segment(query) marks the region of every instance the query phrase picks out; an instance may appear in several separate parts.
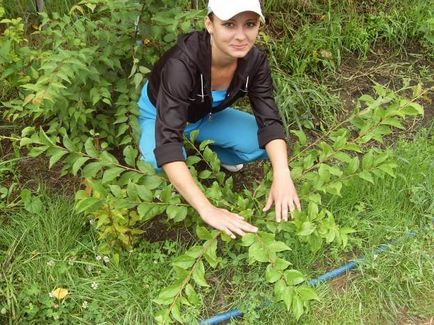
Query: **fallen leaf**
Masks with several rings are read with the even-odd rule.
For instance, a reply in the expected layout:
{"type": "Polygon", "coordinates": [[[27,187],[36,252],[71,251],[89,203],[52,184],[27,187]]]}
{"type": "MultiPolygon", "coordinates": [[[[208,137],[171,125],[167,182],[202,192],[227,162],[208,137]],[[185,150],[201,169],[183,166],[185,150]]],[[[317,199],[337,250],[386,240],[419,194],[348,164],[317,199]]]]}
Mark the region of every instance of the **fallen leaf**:
{"type": "Polygon", "coordinates": [[[62,288],[57,288],[52,291],[52,296],[56,298],[57,300],[61,300],[65,299],[65,298],[69,293],[70,292],[66,289],[62,288]]]}

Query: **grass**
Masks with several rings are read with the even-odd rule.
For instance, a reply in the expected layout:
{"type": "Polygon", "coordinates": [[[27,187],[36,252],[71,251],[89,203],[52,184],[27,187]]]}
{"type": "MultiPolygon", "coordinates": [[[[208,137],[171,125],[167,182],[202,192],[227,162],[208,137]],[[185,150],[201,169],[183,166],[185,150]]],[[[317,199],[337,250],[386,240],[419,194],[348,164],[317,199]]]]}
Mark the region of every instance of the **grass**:
{"type": "MultiPolygon", "coordinates": [[[[37,12],[36,7],[36,2],[33,0],[19,0],[13,1],[3,0],[3,4],[6,11],[6,15],[13,16],[27,16],[31,14],[35,14],[37,12]]],[[[48,13],[52,13],[56,12],[61,14],[68,13],[70,8],[75,4],[79,2],[79,0],[44,0],[45,9],[48,13]]]]}
{"type": "MultiPolygon", "coordinates": [[[[49,193],[42,188],[32,196],[33,205],[26,205],[20,209],[0,211],[0,262],[3,270],[0,280],[0,322],[5,324],[26,323],[54,323],[63,324],[78,323],[151,324],[157,307],[150,301],[157,295],[160,288],[170,283],[170,259],[185,250],[182,240],[151,243],[144,241],[132,252],[123,254],[118,266],[98,255],[95,249],[98,241],[86,216],[74,214],[72,203],[63,196],[49,193]],[[66,288],[70,294],[64,301],[49,297],[49,293],[56,288],[66,288]]],[[[429,218],[434,217],[434,175],[433,170],[434,140],[425,131],[410,142],[400,141],[394,153],[400,163],[398,178],[382,180],[372,187],[358,181],[353,182],[343,194],[342,199],[329,202],[339,223],[354,227],[358,231],[351,239],[344,253],[335,247],[325,247],[314,255],[295,239],[288,239],[287,244],[293,248],[286,256],[297,268],[314,277],[345,262],[352,256],[368,255],[367,260],[355,271],[339,280],[321,285],[318,289],[322,301],[312,304],[310,313],[302,318],[302,322],[314,324],[359,323],[394,324],[400,319],[425,320],[433,316],[434,268],[432,249],[433,234],[429,218]],[[401,242],[385,253],[376,257],[370,254],[373,247],[406,233],[409,229],[417,231],[417,236],[401,242]]],[[[263,270],[262,266],[244,267],[245,252],[226,254],[232,260],[223,271],[206,273],[212,287],[204,290],[205,295],[203,309],[191,308],[190,312],[196,319],[209,317],[232,307],[240,307],[246,314],[242,324],[293,324],[292,315],[280,304],[274,305],[263,302],[272,297],[272,291],[262,278],[263,270]]]]}
{"type": "MultiPolygon", "coordinates": [[[[118,324],[144,324],[151,323],[154,312],[151,302],[165,282],[168,275],[163,271],[169,267],[163,243],[147,243],[132,254],[124,254],[119,267],[95,253],[97,242],[86,216],[73,213],[73,204],[62,196],[50,194],[42,190],[40,194],[34,195],[33,200],[39,202],[30,209],[23,209],[14,213],[0,213],[0,260],[4,269],[1,276],[0,307],[3,311],[0,317],[1,324],[34,323],[57,323],[62,324],[81,323],[85,324],[114,322],[118,324]],[[49,293],[56,288],[64,288],[69,291],[69,295],[64,301],[49,297],[49,293]]],[[[168,243],[172,255],[182,248],[168,243]]]]}
{"type": "MultiPolygon", "coordinates": [[[[366,255],[367,259],[357,269],[346,276],[318,286],[321,301],[312,305],[311,313],[301,319],[301,323],[312,324],[352,324],[356,323],[379,324],[396,324],[403,319],[407,321],[428,320],[434,316],[434,281],[433,230],[431,221],[434,216],[434,140],[426,132],[422,132],[412,141],[399,143],[394,155],[401,164],[396,179],[385,179],[372,186],[356,179],[343,193],[341,199],[328,202],[339,224],[347,225],[357,229],[344,252],[335,247],[325,247],[319,252],[312,254],[296,240],[288,239],[287,243],[293,250],[287,254],[287,259],[293,262],[294,268],[302,270],[313,278],[348,262],[351,258],[366,255]],[[373,249],[381,244],[405,235],[410,230],[416,231],[415,237],[403,240],[381,255],[372,256],[373,249]]],[[[228,269],[223,277],[228,281],[236,284],[229,291],[221,288],[221,294],[226,294],[225,303],[215,299],[214,304],[220,303],[220,312],[237,306],[246,312],[246,318],[238,323],[249,324],[295,324],[291,314],[283,310],[283,305],[276,306],[268,304],[264,304],[264,300],[271,299],[272,293],[259,276],[264,271],[261,267],[247,270],[228,269]],[[239,278],[245,279],[240,283],[235,282],[239,278]]]]}

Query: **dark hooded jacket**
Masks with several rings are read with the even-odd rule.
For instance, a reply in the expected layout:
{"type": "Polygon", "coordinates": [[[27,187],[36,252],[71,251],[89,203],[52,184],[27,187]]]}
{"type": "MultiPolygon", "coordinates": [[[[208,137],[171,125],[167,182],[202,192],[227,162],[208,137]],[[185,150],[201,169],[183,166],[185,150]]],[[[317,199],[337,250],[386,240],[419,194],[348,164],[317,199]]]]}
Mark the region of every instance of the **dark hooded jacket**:
{"type": "MultiPolygon", "coordinates": [[[[270,69],[267,62],[266,54],[254,46],[245,57],[238,60],[238,65],[224,100],[219,106],[212,108],[211,82],[211,55],[210,36],[207,31],[191,33],[180,37],[176,45],[165,53],[155,65],[150,75],[148,87],[148,95],[151,102],[157,109],[156,128],[156,146],[154,153],[159,167],[166,163],[185,160],[182,149],[183,131],[187,123],[193,123],[208,115],[222,110],[234,104],[236,100],[246,95],[248,96],[258,127],[258,138],[260,148],[264,148],[267,143],[275,139],[286,139],[282,124],[273,96],[273,89],[270,69]]],[[[237,134],[234,129],[234,135],[242,138],[243,134],[237,134]]]]}

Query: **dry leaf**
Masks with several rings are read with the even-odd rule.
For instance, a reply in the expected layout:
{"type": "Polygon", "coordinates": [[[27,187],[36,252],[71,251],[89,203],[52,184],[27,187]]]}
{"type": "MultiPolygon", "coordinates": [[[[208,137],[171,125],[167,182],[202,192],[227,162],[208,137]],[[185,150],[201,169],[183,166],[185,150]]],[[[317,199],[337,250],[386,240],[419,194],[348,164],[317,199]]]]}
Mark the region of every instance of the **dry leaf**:
{"type": "Polygon", "coordinates": [[[54,297],[58,300],[63,300],[69,293],[70,292],[66,289],[62,288],[58,288],[56,289],[55,289],[51,292],[53,297],[54,297]]]}

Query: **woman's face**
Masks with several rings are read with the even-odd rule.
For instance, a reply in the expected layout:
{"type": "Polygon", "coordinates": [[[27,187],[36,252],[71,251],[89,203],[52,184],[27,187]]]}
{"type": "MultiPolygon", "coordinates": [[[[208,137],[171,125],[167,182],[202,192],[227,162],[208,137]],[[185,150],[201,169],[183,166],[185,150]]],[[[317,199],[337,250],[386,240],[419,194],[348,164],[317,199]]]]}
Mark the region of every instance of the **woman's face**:
{"type": "Polygon", "coordinates": [[[259,21],[259,16],[253,12],[243,12],[228,20],[223,21],[214,15],[212,20],[208,17],[205,18],[205,25],[211,36],[212,43],[213,55],[218,55],[225,59],[234,59],[243,58],[250,50],[253,46],[258,35],[260,22],[259,21]]]}

